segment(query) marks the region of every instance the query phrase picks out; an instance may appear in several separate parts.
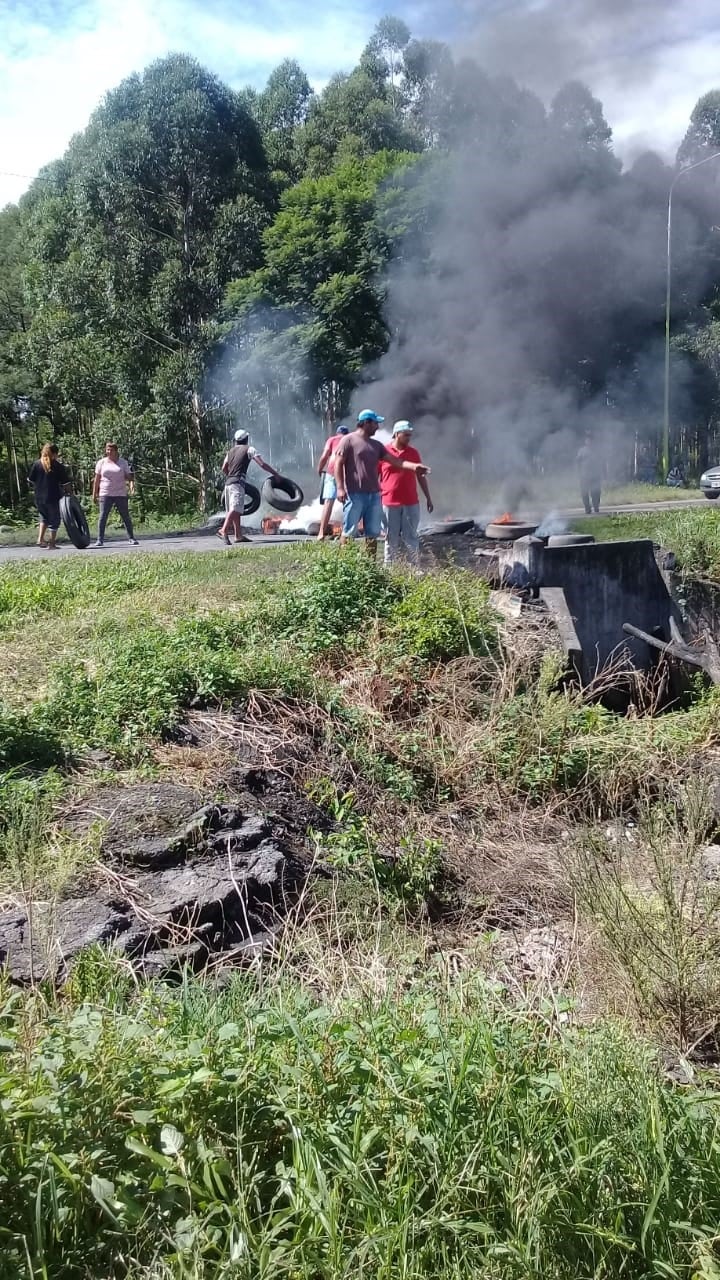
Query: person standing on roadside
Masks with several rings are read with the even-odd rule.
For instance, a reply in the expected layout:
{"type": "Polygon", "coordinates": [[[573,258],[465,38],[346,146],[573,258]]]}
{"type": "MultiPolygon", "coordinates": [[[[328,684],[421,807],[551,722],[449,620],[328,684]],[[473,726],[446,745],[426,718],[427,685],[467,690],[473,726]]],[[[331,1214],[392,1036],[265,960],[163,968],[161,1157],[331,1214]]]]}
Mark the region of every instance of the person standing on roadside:
{"type": "Polygon", "coordinates": [[[340,425],[337,430],[326,442],[318,463],[318,471],[322,478],[320,498],[322,509],[319,532],[317,536],[318,540],[322,540],[327,536],[333,508],[337,497],[337,488],[334,473],[336,451],[344,436],[349,434],[348,426],[340,425]]]}
{"type": "Polygon", "coordinates": [[[577,454],[577,462],[579,474],[581,496],[584,508],[586,514],[599,513],[602,481],[602,467],[593,441],[592,432],[586,431],[583,443],[577,454]]]}
{"type": "Polygon", "coordinates": [[[39,518],[37,546],[53,550],[58,549],[56,541],[61,519],[60,512],[60,500],[69,481],[68,469],[59,460],[59,450],[56,444],[46,443],[42,448],[39,459],[34,462],[28,474],[28,482],[32,487],[39,518]],[[49,533],[49,542],[45,541],[45,533],[49,533]]]}
{"type": "Polygon", "coordinates": [[[245,503],[245,488],[247,471],[251,460],[275,478],[281,478],[279,473],[269,464],[262,459],[254,447],[249,444],[249,435],[247,431],[238,430],[234,433],[233,442],[222,463],[222,470],[225,476],[225,500],[226,516],[216,535],[230,546],[229,530],[234,529],[236,543],[243,542],[248,540],[242,532],[241,522],[245,503]]]}
{"type": "Polygon", "coordinates": [[[105,448],[105,456],[96,463],[93,490],[93,502],[99,505],[99,516],[98,537],[93,547],[103,547],[107,520],[114,507],[120,516],[131,544],[135,546],[139,545],[134,533],[133,525],[129,510],[129,495],[134,494],[134,474],[129,462],[121,456],[117,444],[107,441],[105,448]]]}
{"type": "MultiPolygon", "coordinates": [[[[386,529],[385,564],[390,563],[404,552],[412,563],[417,563],[419,551],[419,511],[418,484],[424,495],[428,513],[432,513],[433,507],[426,475],[396,470],[383,460],[380,464],[380,483],[383,512],[386,529]]],[[[405,419],[394,424],[392,441],[387,451],[402,462],[422,463],[421,455],[410,443],[413,431],[413,425],[405,419]]]]}
{"type": "Polygon", "coordinates": [[[342,440],[335,454],[335,476],[338,500],[343,503],[343,527],[341,543],[345,544],[358,536],[358,528],[362,520],[367,552],[375,557],[382,520],[382,508],[379,477],[379,464],[384,461],[392,470],[413,472],[423,476],[430,471],[423,463],[403,460],[389,451],[384,444],[372,438],[384,419],[372,410],[363,410],[358,416],[356,429],[342,440]]]}

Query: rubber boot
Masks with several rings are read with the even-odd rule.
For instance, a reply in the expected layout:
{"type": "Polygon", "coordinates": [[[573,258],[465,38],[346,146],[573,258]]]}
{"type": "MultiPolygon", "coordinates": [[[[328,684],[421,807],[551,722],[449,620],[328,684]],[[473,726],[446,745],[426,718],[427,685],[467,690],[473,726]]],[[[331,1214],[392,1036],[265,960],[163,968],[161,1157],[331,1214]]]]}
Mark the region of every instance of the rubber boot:
{"type": "Polygon", "coordinates": [[[375,539],[365,538],[365,548],[366,552],[371,559],[376,559],[377,553],[377,540],[375,539]]]}

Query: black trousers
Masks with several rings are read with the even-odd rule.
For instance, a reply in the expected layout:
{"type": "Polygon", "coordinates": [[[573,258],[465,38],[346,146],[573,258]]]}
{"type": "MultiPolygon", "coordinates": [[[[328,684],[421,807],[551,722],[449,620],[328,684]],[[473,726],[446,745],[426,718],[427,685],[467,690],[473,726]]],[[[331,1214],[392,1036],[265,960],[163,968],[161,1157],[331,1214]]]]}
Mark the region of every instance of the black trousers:
{"type": "Polygon", "coordinates": [[[103,542],[107,521],[114,506],[118,512],[130,539],[134,538],[133,524],[129,512],[129,501],[127,497],[99,497],[99,515],[98,540],[103,542]]]}
{"type": "Polygon", "coordinates": [[[592,511],[599,513],[601,491],[600,487],[587,488],[581,488],[581,495],[585,511],[588,515],[592,511]]]}

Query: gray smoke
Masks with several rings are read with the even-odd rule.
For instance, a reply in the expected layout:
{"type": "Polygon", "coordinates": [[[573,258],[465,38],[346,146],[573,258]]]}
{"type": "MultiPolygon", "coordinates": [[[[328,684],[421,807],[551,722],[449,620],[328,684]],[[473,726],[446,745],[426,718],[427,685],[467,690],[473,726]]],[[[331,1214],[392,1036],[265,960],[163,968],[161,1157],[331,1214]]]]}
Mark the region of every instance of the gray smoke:
{"type": "MultiPolygon", "coordinates": [[[[577,130],[517,86],[478,74],[471,80],[483,109],[469,112],[464,141],[450,160],[421,171],[417,181],[428,184],[436,214],[417,254],[392,268],[388,283],[388,319],[393,337],[390,350],[357,393],[353,408],[369,400],[392,418],[411,418],[418,429],[416,438],[436,477],[463,490],[468,501],[481,481],[499,486],[491,505],[517,509],[532,496],[539,472],[570,469],[583,432],[591,431],[599,449],[621,469],[630,459],[636,431],[661,421],[667,191],[672,174],[657,157],[644,156],[625,174],[605,145],[582,141],[582,120],[577,130]]],[[[523,15],[520,31],[504,16],[493,26],[493,58],[512,60],[523,47],[533,64],[552,46],[556,70],[575,69],[601,33],[607,48],[614,32],[629,40],[649,12],[670,11],[670,4],[605,2],[602,10],[587,0],[572,0],[568,6],[513,7],[523,15]]],[[[705,177],[678,196],[673,242],[675,275],[681,282],[684,307],[699,299],[708,275],[706,240],[713,183],[705,177]]],[[[588,107],[579,87],[570,98],[588,107]]],[[[680,395],[680,378],[674,377],[674,395],[680,395]]]]}

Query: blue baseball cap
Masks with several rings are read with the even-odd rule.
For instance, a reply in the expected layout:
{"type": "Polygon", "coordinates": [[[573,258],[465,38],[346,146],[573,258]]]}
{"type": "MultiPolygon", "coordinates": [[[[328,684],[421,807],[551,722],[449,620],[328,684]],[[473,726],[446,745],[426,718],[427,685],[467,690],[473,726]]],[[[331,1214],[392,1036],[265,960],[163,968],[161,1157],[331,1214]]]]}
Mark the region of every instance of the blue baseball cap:
{"type": "Polygon", "coordinates": [[[345,434],[349,434],[349,428],[345,425],[341,425],[336,428],[336,434],[344,435],[345,434]]]}
{"type": "Polygon", "coordinates": [[[360,412],[357,419],[358,422],[373,421],[379,423],[384,422],[384,418],[373,411],[367,409],[360,412]]]}

